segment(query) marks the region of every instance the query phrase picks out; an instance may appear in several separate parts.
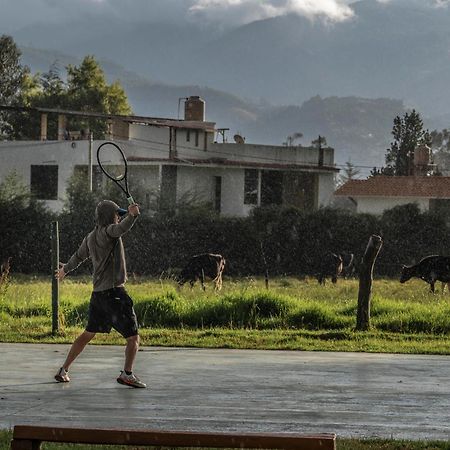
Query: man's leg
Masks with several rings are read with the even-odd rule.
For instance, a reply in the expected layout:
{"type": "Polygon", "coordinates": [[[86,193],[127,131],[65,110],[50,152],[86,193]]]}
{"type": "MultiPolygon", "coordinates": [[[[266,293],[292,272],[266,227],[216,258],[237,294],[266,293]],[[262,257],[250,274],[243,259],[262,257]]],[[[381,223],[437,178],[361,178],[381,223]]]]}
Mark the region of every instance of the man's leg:
{"type": "Polygon", "coordinates": [[[127,372],[132,372],[135,358],[137,352],[139,347],[140,339],[139,335],[134,335],[126,338],[127,342],[125,350],[125,361],[124,370],[127,372]]]}
{"type": "Polygon", "coordinates": [[[117,382],[131,387],[138,388],[146,388],[146,384],[141,381],[133,372],[133,365],[137,351],[138,351],[140,339],[138,334],[126,338],[127,342],[125,350],[125,362],[124,369],[121,373],[117,379],[117,382]]]}
{"type": "Polygon", "coordinates": [[[79,335],[72,345],[67,356],[65,361],[62,367],[63,367],[65,371],[68,371],[70,366],[73,362],[84,349],[87,344],[92,340],[96,333],[85,331],[80,335],[79,335]]]}

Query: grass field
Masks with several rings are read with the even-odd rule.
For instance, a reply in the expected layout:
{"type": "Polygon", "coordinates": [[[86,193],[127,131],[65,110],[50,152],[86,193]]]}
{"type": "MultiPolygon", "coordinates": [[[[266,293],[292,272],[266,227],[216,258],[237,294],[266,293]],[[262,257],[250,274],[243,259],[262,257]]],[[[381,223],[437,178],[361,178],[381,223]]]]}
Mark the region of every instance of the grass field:
{"type": "MultiPolygon", "coordinates": [[[[272,280],[267,291],[262,279],[225,280],[223,290],[217,295],[209,285],[205,293],[199,287],[178,289],[173,281],[149,279],[131,279],[126,287],[134,300],[144,345],[213,347],[265,349],[284,349],[448,354],[450,354],[450,296],[448,292],[431,294],[426,283],[415,279],[403,285],[396,280],[374,280],[371,313],[371,329],[366,332],[355,332],[358,280],[341,280],[335,285],[320,286],[315,279],[279,278],[272,280]]],[[[87,315],[91,286],[89,278],[71,277],[60,284],[60,309],[61,331],[57,336],[51,336],[51,280],[47,278],[21,276],[12,278],[7,286],[0,291],[0,339],[4,342],[70,342],[83,328],[87,315]]],[[[124,341],[114,332],[109,335],[98,335],[94,342],[98,344],[116,344],[124,341]]]]}

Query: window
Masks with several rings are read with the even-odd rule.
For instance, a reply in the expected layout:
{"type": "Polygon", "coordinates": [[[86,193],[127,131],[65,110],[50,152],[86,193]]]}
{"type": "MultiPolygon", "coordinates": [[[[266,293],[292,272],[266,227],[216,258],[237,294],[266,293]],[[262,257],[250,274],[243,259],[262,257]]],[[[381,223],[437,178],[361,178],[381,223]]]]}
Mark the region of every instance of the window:
{"type": "Polygon", "coordinates": [[[198,146],[199,144],[199,130],[195,130],[195,146],[198,146]]]}
{"type": "MultiPolygon", "coordinates": [[[[101,191],[104,186],[106,182],[105,177],[102,171],[98,165],[92,165],[92,188],[94,192],[101,191]]],[[[74,177],[81,178],[86,180],[86,187],[88,184],[88,165],[76,165],[74,168],[74,177]]]]}
{"type": "Polygon", "coordinates": [[[31,193],[36,199],[47,200],[56,200],[58,196],[58,165],[31,165],[31,172],[30,183],[31,193]]]}
{"type": "Polygon", "coordinates": [[[186,141],[189,142],[190,142],[190,132],[189,128],[186,132],[186,141]]]}
{"type": "Polygon", "coordinates": [[[263,171],[261,179],[261,205],[265,206],[268,205],[281,205],[283,197],[283,173],[276,171],[263,171]]]}
{"type": "Polygon", "coordinates": [[[245,169],[244,188],[244,204],[256,205],[258,200],[258,170],[252,169],[245,169]]]}

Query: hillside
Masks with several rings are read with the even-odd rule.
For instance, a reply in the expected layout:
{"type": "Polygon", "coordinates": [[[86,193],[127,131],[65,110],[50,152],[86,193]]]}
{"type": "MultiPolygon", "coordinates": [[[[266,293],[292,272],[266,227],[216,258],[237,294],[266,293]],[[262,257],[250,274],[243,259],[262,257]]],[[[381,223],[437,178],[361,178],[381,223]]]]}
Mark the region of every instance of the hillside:
{"type": "MultiPolygon", "coordinates": [[[[342,21],[328,21],[319,17],[313,20],[293,13],[243,23],[226,23],[216,26],[200,16],[193,20],[177,20],[159,19],[156,12],[146,10],[146,15],[138,16],[139,5],[134,3],[133,17],[119,17],[107,10],[108,2],[99,2],[97,14],[78,15],[72,14],[56,22],[42,20],[15,30],[13,36],[19,44],[58,51],[80,57],[91,53],[101,59],[114,61],[131,71],[153,81],[175,85],[198,85],[232,93],[258,102],[262,99],[276,105],[294,104],[299,105],[316,95],[327,97],[395,98],[431,117],[449,113],[450,93],[447,88],[450,72],[447,53],[450,46],[450,8],[448,2],[438,2],[431,0],[397,0],[393,1],[361,0],[350,5],[354,16],[342,21]]],[[[234,2],[233,8],[238,8],[242,2],[234,2]]]]}

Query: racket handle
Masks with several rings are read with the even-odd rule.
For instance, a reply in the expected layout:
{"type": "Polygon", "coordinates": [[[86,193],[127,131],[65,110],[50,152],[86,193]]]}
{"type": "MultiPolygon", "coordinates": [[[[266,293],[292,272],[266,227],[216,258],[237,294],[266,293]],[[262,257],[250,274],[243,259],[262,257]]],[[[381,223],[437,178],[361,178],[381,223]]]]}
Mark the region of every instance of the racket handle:
{"type": "MultiPolygon", "coordinates": [[[[132,196],[130,195],[131,196],[127,197],[127,199],[129,203],[129,205],[131,205],[135,204],[135,202],[132,196]]],[[[140,213],[139,214],[140,216],[140,213]]]]}

